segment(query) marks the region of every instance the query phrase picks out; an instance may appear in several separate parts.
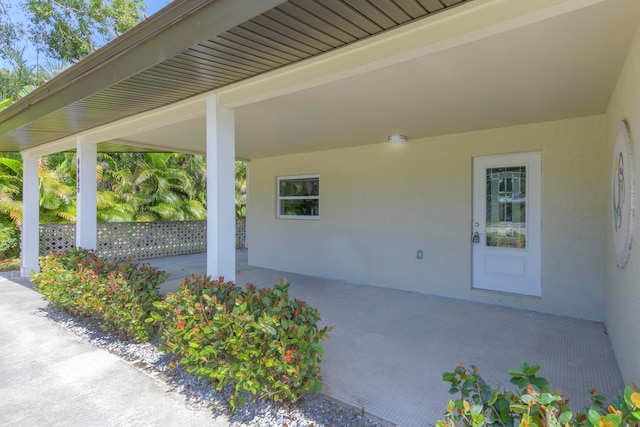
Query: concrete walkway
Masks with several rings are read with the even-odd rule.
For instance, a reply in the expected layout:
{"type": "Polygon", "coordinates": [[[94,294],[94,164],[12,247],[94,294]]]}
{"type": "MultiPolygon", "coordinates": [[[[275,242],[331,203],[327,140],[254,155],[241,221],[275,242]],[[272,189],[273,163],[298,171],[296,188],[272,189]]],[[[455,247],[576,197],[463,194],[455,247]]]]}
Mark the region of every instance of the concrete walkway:
{"type": "Polygon", "coordinates": [[[211,410],[191,410],[186,406],[184,397],[170,390],[165,383],[148,375],[107,351],[92,346],[38,314],[38,309],[47,305],[33,289],[29,281],[18,277],[17,272],[0,273],[0,425],[5,426],[199,426],[221,427],[230,425],[226,419],[214,419],[211,410]]]}
{"type": "MultiPolygon", "coordinates": [[[[561,389],[564,395],[570,398],[574,410],[581,410],[587,403],[587,390],[595,387],[598,393],[611,398],[625,387],[605,329],[602,323],[387,289],[335,281],[247,266],[247,251],[237,251],[237,284],[253,283],[257,286],[271,286],[284,276],[291,282],[290,294],[318,308],[324,323],[333,326],[330,340],[324,343],[325,352],[321,366],[324,383],[323,394],[403,427],[432,425],[442,416],[446,403],[451,399],[447,383],[442,382],[442,372],[453,370],[460,363],[479,366],[481,376],[495,387],[499,385],[511,387],[506,370],[519,367],[522,361],[543,366],[539,374],[547,378],[552,387],[561,389]]],[[[184,276],[205,271],[206,259],[204,254],[150,260],[172,276],[162,290],[174,290],[184,276]]]]}
{"type": "MultiPolygon", "coordinates": [[[[483,377],[493,385],[510,387],[506,371],[525,361],[543,366],[540,373],[572,400],[573,409],[581,409],[586,403],[586,390],[595,386],[599,393],[611,397],[623,389],[623,383],[603,323],[569,318],[329,280],[252,267],[246,264],[246,251],[238,251],[237,283],[271,286],[284,276],[291,282],[290,294],[318,308],[324,323],[334,327],[330,340],[324,343],[325,352],[321,366],[324,379],[323,394],[400,426],[430,426],[440,418],[449,399],[447,384],[441,381],[442,372],[453,370],[458,363],[478,366],[483,377]]],[[[226,420],[212,418],[211,412],[187,410],[182,397],[168,390],[167,386],[104,350],[94,348],[36,313],[45,304],[27,281],[15,273],[0,273],[0,425],[192,425],[227,426],[226,420]]],[[[162,290],[175,290],[184,276],[205,271],[205,254],[147,260],[172,275],[162,290]]]]}

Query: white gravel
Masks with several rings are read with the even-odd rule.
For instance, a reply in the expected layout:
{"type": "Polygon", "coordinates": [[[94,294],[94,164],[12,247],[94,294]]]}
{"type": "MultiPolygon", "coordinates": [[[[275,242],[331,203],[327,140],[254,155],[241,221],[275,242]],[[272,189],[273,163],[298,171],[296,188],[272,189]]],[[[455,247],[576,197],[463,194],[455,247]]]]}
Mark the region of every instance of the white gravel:
{"type": "Polygon", "coordinates": [[[230,426],[237,427],[243,426],[258,427],[318,427],[322,426],[349,427],[387,427],[391,424],[340,405],[319,394],[305,395],[295,403],[284,404],[261,400],[252,403],[247,397],[245,406],[238,407],[234,413],[230,412],[228,404],[231,393],[230,386],[219,392],[208,383],[184,372],[179,366],[170,370],[168,366],[172,357],[158,350],[158,342],[138,344],[132,341],[124,341],[115,334],[103,331],[96,320],[73,316],[65,312],[48,307],[40,310],[40,314],[49,318],[61,327],[71,331],[94,346],[106,349],[126,360],[137,368],[164,381],[178,392],[184,395],[188,406],[192,408],[209,408],[215,415],[224,415],[230,419],[230,426]]]}

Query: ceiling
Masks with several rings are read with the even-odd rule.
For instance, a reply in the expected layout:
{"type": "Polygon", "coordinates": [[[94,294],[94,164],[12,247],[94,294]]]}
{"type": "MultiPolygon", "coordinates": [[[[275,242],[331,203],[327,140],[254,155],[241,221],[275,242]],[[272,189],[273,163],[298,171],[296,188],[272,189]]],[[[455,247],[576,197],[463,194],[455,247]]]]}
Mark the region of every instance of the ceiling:
{"type": "Polygon", "coordinates": [[[258,2],[240,2],[233,0],[175,0],[150,18],[84,59],[0,113],[0,150],[25,150],[137,114],[155,109],[329,52],[410,22],[427,17],[469,0],[262,0],[258,2]]]}
{"type": "MultiPolygon", "coordinates": [[[[584,6],[556,13],[529,23],[514,22],[509,28],[447,45],[443,47],[354,72],[338,73],[332,78],[280,92],[237,103],[234,107],[236,128],[236,156],[242,160],[385,142],[389,134],[405,134],[411,139],[599,114],[604,113],[631,43],[640,23],[640,2],[634,0],[580,1],[584,6]]],[[[135,129],[99,144],[99,150],[162,150],[204,153],[205,140],[204,100],[201,96],[199,113],[135,129]]],[[[320,3],[342,8],[346,4],[370,7],[374,4],[389,4],[393,2],[320,0],[295,0],[281,5],[277,11],[268,12],[252,21],[256,25],[276,15],[283,23],[291,13],[287,8],[315,8],[320,3]]],[[[363,35],[361,42],[329,48],[324,54],[317,53],[279,70],[306,64],[322,67],[324,58],[381,37],[373,34],[363,35]]],[[[473,0],[458,8],[432,15],[424,14],[415,21],[440,16],[445,25],[447,15],[465,11],[465,5],[498,5],[501,0],[473,0]]],[[[281,71],[260,72],[246,82],[260,81],[281,71]]],[[[422,5],[452,5],[459,2],[421,1],[422,5]]],[[[413,17],[394,24],[400,32],[413,17]]],[[[392,3],[408,7],[418,2],[406,0],[392,3]]],[[[246,80],[240,79],[238,83],[229,83],[230,92],[246,80]]],[[[228,87],[224,85],[217,91],[222,97],[228,87]]],[[[379,21],[379,33],[386,31],[379,21]]]]}
{"type": "MultiPolygon", "coordinates": [[[[498,34],[361,74],[236,108],[236,154],[238,158],[249,159],[385,142],[389,134],[405,134],[411,139],[600,114],[605,112],[631,42],[640,22],[640,1],[615,0],[597,4],[498,34]]],[[[126,137],[129,143],[171,145],[172,140],[191,141],[190,150],[202,152],[204,145],[204,118],[197,118],[165,128],[126,137]]]]}

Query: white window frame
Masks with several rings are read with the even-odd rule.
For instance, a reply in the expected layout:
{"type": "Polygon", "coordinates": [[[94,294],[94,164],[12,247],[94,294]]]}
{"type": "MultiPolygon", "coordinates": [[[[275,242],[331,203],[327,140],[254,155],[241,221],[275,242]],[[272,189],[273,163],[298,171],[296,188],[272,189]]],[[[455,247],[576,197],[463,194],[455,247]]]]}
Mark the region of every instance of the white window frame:
{"type": "Polygon", "coordinates": [[[320,174],[308,174],[306,175],[294,175],[277,177],[277,184],[276,217],[279,219],[295,219],[316,220],[320,218],[320,215],[285,215],[281,213],[281,201],[286,200],[307,200],[309,199],[318,200],[318,208],[320,203],[320,190],[319,188],[320,174]],[[314,179],[314,178],[318,180],[318,196],[280,196],[281,181],[307,179],[314,179]]]}

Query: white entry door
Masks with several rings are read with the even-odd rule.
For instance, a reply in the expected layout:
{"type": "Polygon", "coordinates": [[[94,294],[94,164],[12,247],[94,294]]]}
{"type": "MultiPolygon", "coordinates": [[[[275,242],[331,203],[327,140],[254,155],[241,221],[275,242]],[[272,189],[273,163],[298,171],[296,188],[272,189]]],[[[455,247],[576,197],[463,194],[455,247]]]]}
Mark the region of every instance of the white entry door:
{"type": "Polygon", "coordinates": [[[541,174],[541,153],[524,153],[474,158],[472,243],[473,269],[473,288],[535,296],[541,296],[540,190],[541,174]]]}

